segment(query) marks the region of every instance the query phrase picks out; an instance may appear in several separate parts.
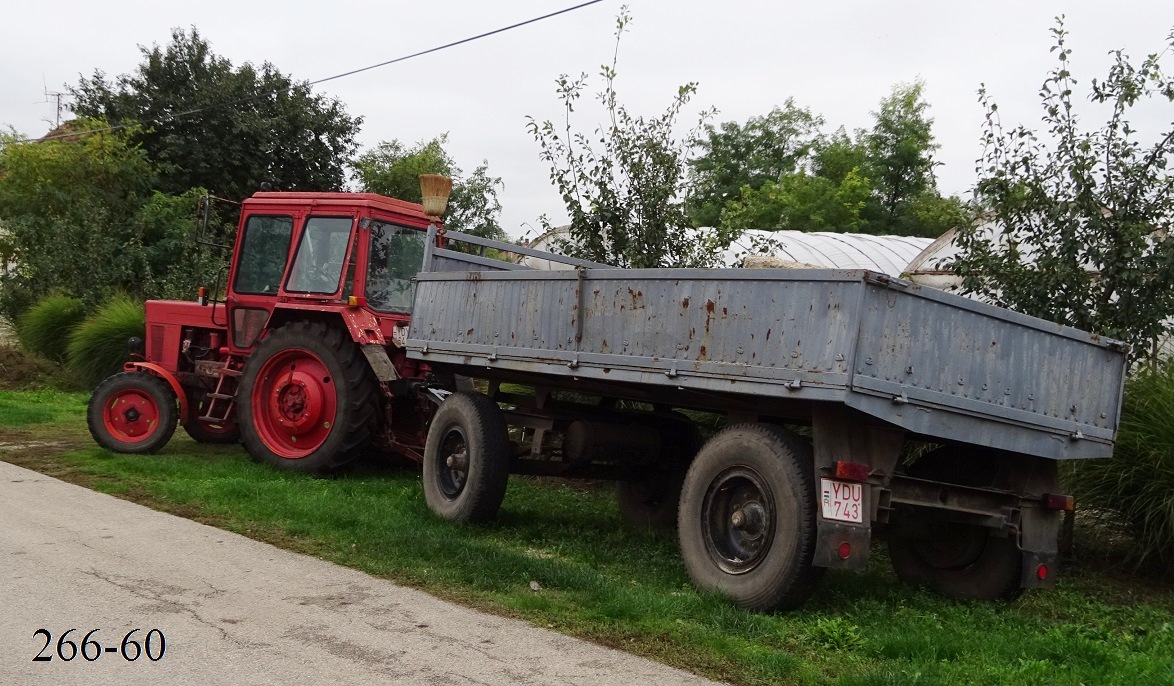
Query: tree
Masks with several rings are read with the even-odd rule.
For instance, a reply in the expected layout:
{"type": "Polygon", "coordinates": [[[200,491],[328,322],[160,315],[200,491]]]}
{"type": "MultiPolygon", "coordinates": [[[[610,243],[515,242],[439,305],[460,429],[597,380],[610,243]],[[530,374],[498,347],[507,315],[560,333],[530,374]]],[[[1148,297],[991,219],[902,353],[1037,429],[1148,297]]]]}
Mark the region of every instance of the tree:
{"type": "MultiPolygon", "coordinates": [[[[939,195],[934,177],[932,121],[925,116],[928,105],[922,98],[922,83],[896,86],[874,114],[874,128],[848,134],[842,127],[828,137],[811,130],[817,136],[802,148],[804,156],[785,161],[795,167],[780,174],[776,180],[761,181],[757,187],[746,185],[721,206],[720,227],[727,233],[752,228],[782,230],[852,232],[936,237],[969,221],[969,214],[960,200],[939,195]]],[[[743,164],[736,155],[723,164],[734,168],[743,164]]],[[[811,121],[823,123],[818,116],[811,121]]]]}
{"type": "Polygon", "coordinates": [[[857,168],[852,168],[838,181],[802,171],[784,176],[776,183],[768,181],[758,190],[747,187],[743,188],[742,198],[728,204],[722,213],[721,226],[730,232],[755,229],[849,232],[859,232],[868,227],[862,214],[872,194],[872,188],[868,179],[863,177],[857,168]]]}
{"type": "Polygon", "coordinates": [[[765,116],[752,117],[743,125],[733,122],[725,122],[716,127],[708,123],[704,128],[704,134],[695,142],[701,153],[689,161],[691,190],[686,209],[694,226],[717,226],[723,206],[741,199],[745,188],[758,191],[766,182],[777,182],[783,175],[795,172],[810,153],[818,138],[823,119],[805,108],[801,108],[789,97],[782,108],[776,106],[765,116]]]}
{"type": "Polygon", "coordinates": [[[500,224],[501,205],[497,193],[502,184],[501,178],[489,176],[487,160],[466,176],[444,149],[447,139],[447,133],[427,141],[422,141],[410,148],[397,140],[381,142],[374,148],[359,155],[355,163],[355,170],[360,189],[415,203],[421,202],[419,174],[443,174],[454,178],[453,189],[445,216],[445,226],[449,229],[489,238],[501,240],[507,237],[500,224]]]}
{"type": "Polygon", "coordinates": [[[1129,342],[1135,359],[1150,354],[1174,317],[1174,242],[1168,239],[1174,214],[1174,178],[1168,169],[1174,155],[1174,127],[1159,134],[1154,142],[1144,145],[1127,115],[1136,104],[1147,101],[1174,102],[1174,80],[1162,73],[1162,59],[1174,45],[1173,33],[1165,53],[1152,55],[1136,65],[1119,49],[1104,80],[1091,80],[1088,96],[1094,111],[1108,113],[1106,122],[1093,130],[1081,127],[1073,94],[1077,82],[1070,72],[1066,30],[1060,17],[1052,30],[1058,62],[1039,90],[1047,131],[1040,133],[1023,126],[1003,127],[996,104],[982,88],[979,98],[986,114],[975,196],[987,219],[983,226],[963,227],[957,235],[959,254],[944,265],[961,278],[961,290],[1005,307],[1129,342]]]}
{"type": "Polygon", "coordinates": [[[73,110],[81,116],[104,119],[115,125],[139,123],[132,138],[159,167],[159,190],[175,195],[202,186],[221,196],[239,200],[252,194],[265,180],[284,190],[339,190],[344,184],[346,167],[356,149],[355,137],[362,119],[348,117],[341,103],[312,93],[309,84],[297,82],[268,63],[255,67],[247,63],[236,69],[229,60],[213,53],[208,43],[193,26],[190,33],[175,28],[169,46],[140,47],[144,59],[134,73],[109,80],[100,70],[69,89],[75,100],[73,110]]]}
{"type": "MultiPolygon", "coordinates": [[[[598,97],[606,114],[606,122],[589,135],[572,129],[572,114],[588,83],[585,72],[574,80],[563,74],[556,80],[558,96],[564,110],[564,122],[557,128],[549,119],[541,123],[528,116],[528,129],[539,145],[541,158],[551,165],[551,181],[558,190],[570,217],[570,238],[558,244],[560,250],[576,257],[630,268],[708,266],[718,259],[719,236],[713,231],[692,231],[685,211],[686,161],[694,134],[679,140],[676,136],[677,121],[696,91],[696,83],[682,85],[665,111],[654,117],[636,116],[620,103],[615,86],[620,38],[631,20],[626,5],[617,17],[613,62],[600,68],[605,87],[598,97]]],[[[546,231],[553,228],[545,215],[539,220],[546,231]]],[[[709,113],[701,113],[698,128],[708,119],[709,113]]]]}
{"type": "Polygon", "coordinates": [[[862,138],[868,152],[864,166],[865,175],[873,181],[875,203],[880,206],[873,212],[873,220],[879,233],[898,233],[908,205],[927,191],[936,190],[932,153],[939,147],[935,142],[931,131],[933,120],[925,117],[929,106],[922,97],[924,85],[921,81],[910,84],[897,84],[889,96],[882,100],[880,110],[873,112],[874,124],[872,130],[862,138]]]}
{"type": "Polygon", "coordinates": [[[105,121],[76,119],[61,130],[69,136],[50,140],[26,142],[14,135],[0,136],[0,223],[6,228],[5,249],[17,269],[0,277],[0,313],[11,319],[40,296],[56,291],[80,298],[92,306],[107,295],[119,291],[143,297],[189,297],[219,260],[194,243],[195,204],[202,189],[176,197],[151,192],[157,175],[144,151],[132,142],[138,131],[127,129],[111,131],[105,121]]]}

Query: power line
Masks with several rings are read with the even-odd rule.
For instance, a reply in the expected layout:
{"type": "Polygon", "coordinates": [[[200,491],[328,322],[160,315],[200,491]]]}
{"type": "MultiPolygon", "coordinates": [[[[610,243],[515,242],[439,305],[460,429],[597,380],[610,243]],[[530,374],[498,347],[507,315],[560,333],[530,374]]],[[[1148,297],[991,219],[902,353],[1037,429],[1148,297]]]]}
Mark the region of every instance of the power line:
{"type": "MultiPolygon", "coordinates": [[[[307,86],[312,86],[420,57],[506,32],[603,2],[603,0],[588,0],[579,4],[469,37],[375,64],[303,83],[307,86]]],[[[163,123],[222,107],[227,107],[262,98],[278,92],[278,89],[263,92],[238,100],[213,104],[187,110],[147,121],[131,121],[91,130],[58,134],[37,139],[26,138],[16,142],[44,141],[112,131],[146,123],[163,123]]]]}

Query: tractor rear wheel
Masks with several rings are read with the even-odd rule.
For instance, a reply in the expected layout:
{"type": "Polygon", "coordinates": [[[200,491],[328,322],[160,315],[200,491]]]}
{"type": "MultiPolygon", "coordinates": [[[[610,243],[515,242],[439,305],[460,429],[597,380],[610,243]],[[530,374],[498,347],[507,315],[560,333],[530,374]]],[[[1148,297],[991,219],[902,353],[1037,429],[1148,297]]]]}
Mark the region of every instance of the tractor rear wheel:
{"type": "Polygon", "coordinates": [[[99,445],[114,452],[136,454],[156,452],[169,441],[176,427],[178,416],[175,393],[164,380],[145,372],[121,372],[105,379],[94,391],[87,407],[87,422],[90,433],[99,445]]]}
{"type": "Polygon", "coordinates": [[[370,443],[375,425],[377,405],[376,392],[377,384],[364,357],[351,339],[342,330],[317,322],[293,322],[277,329],[259,343],[245,365],[238,394],[238,411],[243,443],[253,459],[284,470],[311,473],[325,473],[349,463],[361,455],[370,443]]]}

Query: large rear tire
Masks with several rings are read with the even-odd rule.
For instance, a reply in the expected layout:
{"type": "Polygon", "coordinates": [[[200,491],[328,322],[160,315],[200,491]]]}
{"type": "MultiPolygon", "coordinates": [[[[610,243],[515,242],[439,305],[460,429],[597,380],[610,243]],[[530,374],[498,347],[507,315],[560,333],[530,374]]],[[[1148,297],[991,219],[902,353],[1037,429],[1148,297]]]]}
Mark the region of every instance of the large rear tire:
{"type": "Polygon", "coordinates": [[[689,468],[681,494],[678,529],[681,554],[693,584],[701,590],[716,592],[753,611],[765,612],[799,608],[813,592],[823,570],[813,566],[816,532],[812,450],[807,442],[782,428],[765,424],[744,424],[728,427],[705,443],[689,468]]]}
{"type": "Polygon", "coordinates": [[[280,327],[259,343],[245,365],[238,394],[238,411],[243,443],[253,459],[284,470],[321,474],[337,469],[359,457],[368,448],[374,430],[377,406],[375,394],[377,384],[364,357],[350,338],[342,330],[317,322],[295,322],[280,327]]]}
{"type": "Polygon", "coordinates": [[[114,452],[135,454],[154,453],[169,441],[176,428],[178,413],[175,393],[164,380],[145,372],[122,372],[107,378],[95,389],[87,406],[87,423],[90,433],[99,445],[114,452]]]}
{"type": "Polygon", "coordinates": [[[509,443],[505,420],[499,407],[488,396],[472,393],[452,393],[441,405],[432,419],[426,442],[423,470],[425,500],[431,510],[439,516],[450,521],[477,523],[489,521],[496,516],[506,492],[509,472],[509,443]]]}

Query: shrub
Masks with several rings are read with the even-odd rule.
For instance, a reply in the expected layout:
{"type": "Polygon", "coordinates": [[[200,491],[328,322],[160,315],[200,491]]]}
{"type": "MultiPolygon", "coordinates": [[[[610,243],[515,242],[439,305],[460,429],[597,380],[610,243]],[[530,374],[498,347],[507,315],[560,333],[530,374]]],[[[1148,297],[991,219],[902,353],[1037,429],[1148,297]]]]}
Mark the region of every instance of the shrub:
{"type": "Polygon", "coordinates": [[[71,371],[86,388],[93,388],[105,378],[119,371],[128,356],[127,341],[131,336],[145,337],[145,316],[143,303],[124,295],[109,300],[70,334],[68,342],[68,363],[71,371]]]}
{"type": "Polygon", "coordinates": [[[1156,561],[1167,569],[1174,560],[1174,362],[1168,362],[1164,367],[1140,372],[1127,383],[1114,456],[1110,459],[1083,461],[1070,465],[1067,474],[1068,486],[1082,510],[1108,524],[1117,524],[1137,542],[1129,548],[1130,559],[1138,565],[1156,561]]]}
{"type": "Polygon", "coordinates": [[[17,334],[22,346],[26,351],[57,362],[64,362],[67,357],[67,337],[85,317],[87,310],[82,300],[62,294],[55,294],[46,297],[22,314],[17,323],[17,334]]]}

